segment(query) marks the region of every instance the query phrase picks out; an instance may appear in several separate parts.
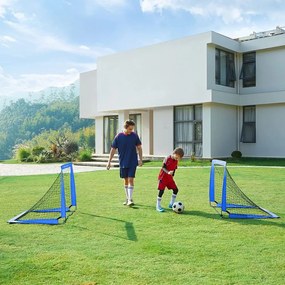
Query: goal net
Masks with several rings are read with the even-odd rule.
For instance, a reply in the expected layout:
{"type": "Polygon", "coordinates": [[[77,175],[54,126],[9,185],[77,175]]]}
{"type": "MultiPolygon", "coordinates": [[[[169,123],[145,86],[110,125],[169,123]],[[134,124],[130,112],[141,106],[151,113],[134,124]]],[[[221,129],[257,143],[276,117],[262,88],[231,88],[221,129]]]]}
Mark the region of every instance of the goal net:
{"type": "Polygon", "coordinates": [[[278,218],[278,216],[271,212],[259,206],[252,201],[239,187],[231,176],[226,166],[226,162],[219,160],[213,160],[212,163],[210,174],[209,195],[210,205],[215,208],[219,211],[222,217],[226,215],[230,218],[260,219],[263,218],[278,218]]]}
{"type": "Polygon", "coordinates": [[[8,223],[35,224],[55,224],[64,223],[70,214],[72,214],[76,209],[76,193],[74,175],[72,163],[67,163],[61,166],[61,171],[51,186],[41,199],[28,210],[27,210],[8,221],[8,223]]]}

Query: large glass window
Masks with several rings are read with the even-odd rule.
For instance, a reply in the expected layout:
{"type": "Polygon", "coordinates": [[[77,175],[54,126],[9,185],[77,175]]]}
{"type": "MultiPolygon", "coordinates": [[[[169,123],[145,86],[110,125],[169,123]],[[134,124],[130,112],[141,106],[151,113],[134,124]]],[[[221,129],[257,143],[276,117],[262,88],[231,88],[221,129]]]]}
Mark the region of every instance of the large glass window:
{"type": "Polygon", "coordinates": [[[244,106],[243,109],[243,123],[241,137],[241,142],[246,143],[256,143],[256,107],[254,106],[244,106]]]}
{"type": "Polygon", "coordinates": [[[114,116],[116,115],[112,116],[105,116],[104,119],[104,153],[109,153],[110,151],[111,146],[112,142],[118,131],[118,116],[114,116]]]}
{"type": "Polygon", "coordinates": [[[256,53],[254,52],[250,52],[252,53],[247,53],[243,54],[243,62],[241,71],[240,75],[240,79],[244,80],[243,81],[243,87],[255,87],[256,85],[256,53]]]}
{"type": "Polygon", "coordinates": [[[234,87],[234,86],[236,79],[235,69],[234,54],[229,52],[224,51],[219,49],[216,49],[216,59],[215,72],[215,76],[216,84],[230,87],[234,87]]]}
{"type": "Polygon", "coordinates": [[[202,105],[188,105],[184,106],[180,106],[174,107],[174,147],[180,147],[184,149],[185,155],[189,156],[193,154],[198,157],[202,157],[202,105]]]}
{"type": "Polygon", "coordinates": [[[135,126],[135,131],[138,135],[140,138],[141,140],[142,138],[142,123],[141,114],[131,114],[130,113],[129,118],[134,121],[136,125],[135,126]]]}

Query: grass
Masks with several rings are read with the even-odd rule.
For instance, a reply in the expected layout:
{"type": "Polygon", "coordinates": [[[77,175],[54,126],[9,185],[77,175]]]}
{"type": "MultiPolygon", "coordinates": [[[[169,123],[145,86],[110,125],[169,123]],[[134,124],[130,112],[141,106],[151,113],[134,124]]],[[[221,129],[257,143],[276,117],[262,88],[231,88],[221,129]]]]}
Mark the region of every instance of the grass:
{"type": "MultiPolygon", "coordinates": [[[[56,285],[133,284],[223,284],[244,284],[283,285],[285,278],[285,254],[284,249],[285,227],[284,221],[285,215],[284,168],[231,168],[230,172],[237,183],[255,202],[279,215],[282,219],[266,220],[237,220],[221,219],[208,204],[208,190],[209,168],[182,168],[177,171],[175,178],[180,190],[178,198],[185,203],[186,209],[184,214],[178,215],[169,210],[164,213],[155,212],[156,190],[156,180],[158,169],[140,168],[137,173],[136,186],[134,197],[136,204],[135,208],[128,208],[122,205],[124,198],[121,182],[118,177],[118,170],[76,174],[78,209],[68,220],[66,224],[57,226],[37,225],[10,225],[5,222],[30,206],[41,197],[55,179],[55,175],[28,176],[22,177],[0,177],[1,224],[0,237],[0,283],[5,285],[46,284],[56,285]]],[[[167,205],[170,198],[170,191],[163,196],[163,206],[167,205]]]]}
{"type": "MultiPolygon", "coordinates": [[[[245,157],[238,159],[233,158],[221,159],[227,161],[228,166],[229,165],[238,166],[244,165],[249,166],[280,166],[285,167],[285,158],[252,158],[245,157]]],[[[208,166],[212,165],[210,160],[202,159],[196,159],[192,162],[190,158],[183,158],[178,165],[187,167],[188,166],[208,166]]],[[[147,166],[156,167],[160,167],[162,163],[161,161],[150,161],[152,162],[147,162],[143,165],[147,166]]]]}

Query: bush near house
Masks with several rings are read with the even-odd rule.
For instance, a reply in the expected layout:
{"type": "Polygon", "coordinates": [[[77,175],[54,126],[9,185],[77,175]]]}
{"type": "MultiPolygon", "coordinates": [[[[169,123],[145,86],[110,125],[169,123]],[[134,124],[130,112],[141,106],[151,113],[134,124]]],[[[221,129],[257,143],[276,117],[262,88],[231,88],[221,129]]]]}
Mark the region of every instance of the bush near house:
{"type": "Polygon", "coordinates": [[[236,150],[231,153],[232,158],[240,159],[242,157],[242,153],[240,151],[236,150]]]}

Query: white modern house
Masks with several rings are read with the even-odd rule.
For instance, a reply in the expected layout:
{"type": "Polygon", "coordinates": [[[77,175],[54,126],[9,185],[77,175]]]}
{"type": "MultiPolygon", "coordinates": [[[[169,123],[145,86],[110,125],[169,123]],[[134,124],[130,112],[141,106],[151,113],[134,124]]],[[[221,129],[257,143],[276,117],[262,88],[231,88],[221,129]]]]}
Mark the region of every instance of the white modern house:
{"type": "Polygon", "coordinates": [[[179,39],[98,58],[97,69],[80,75],[80,117],[85,118],[94,118],[96,122],[96,154],[109,153],[111,140],[120,129],[127,118],[132,118],[137,123],[137,131],[142,139],[144,154],[157,155],[166,155],[178,146],[182,147],[188,155],[194,154],[201,158],[229,157],[234,150],[240,150],[245,157],[285,157],[285,30],[278,27],[274,30],[258,33],[238,39],[232,39],[212,31],[179,39]]]}

